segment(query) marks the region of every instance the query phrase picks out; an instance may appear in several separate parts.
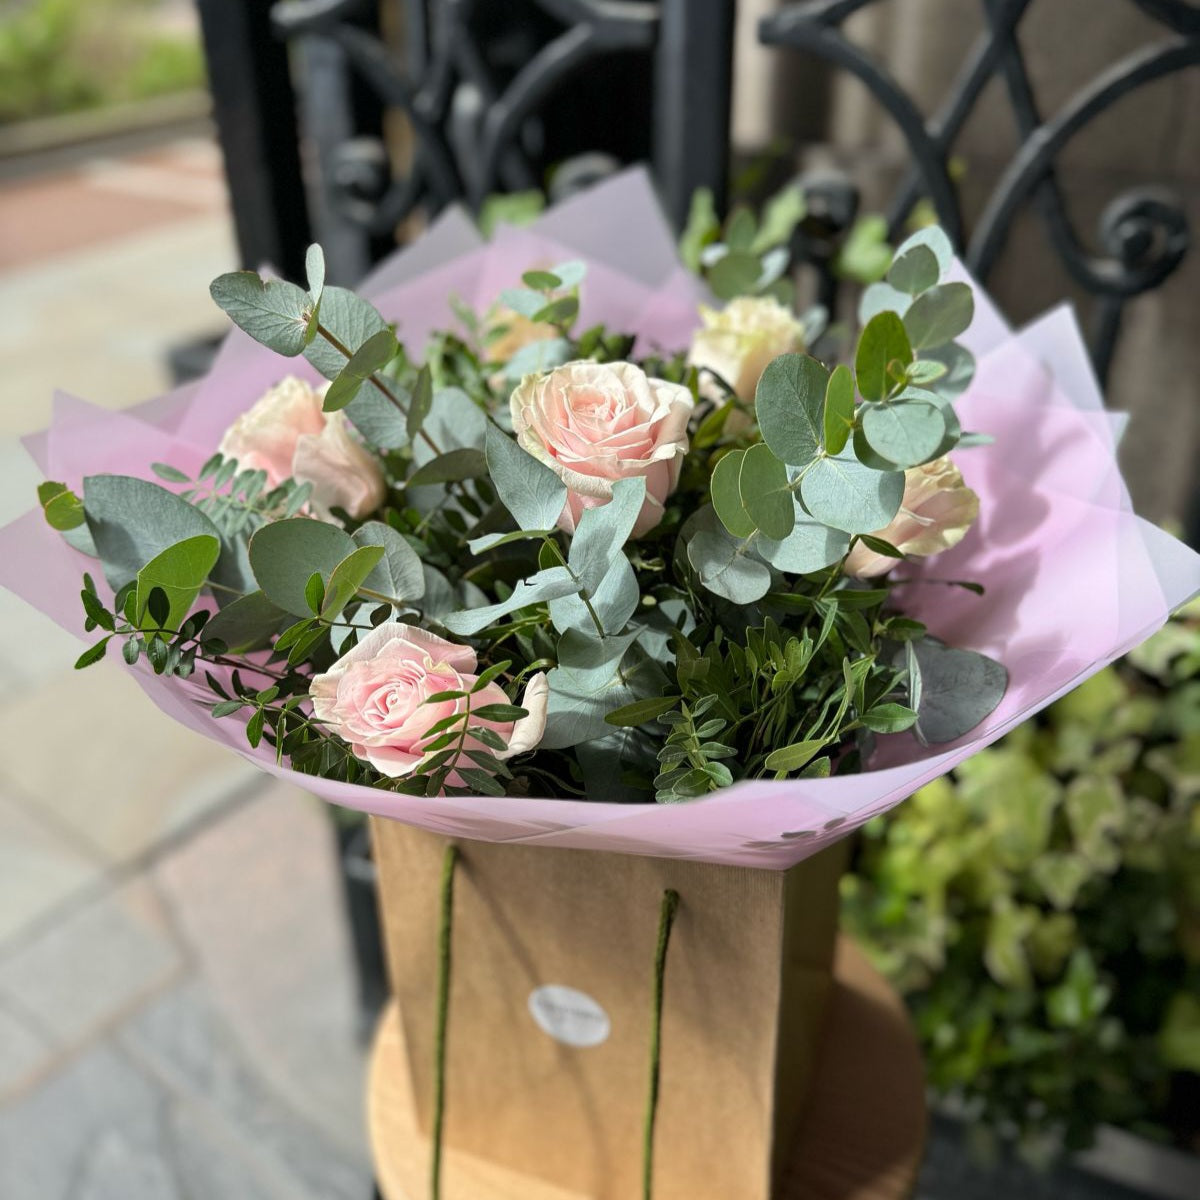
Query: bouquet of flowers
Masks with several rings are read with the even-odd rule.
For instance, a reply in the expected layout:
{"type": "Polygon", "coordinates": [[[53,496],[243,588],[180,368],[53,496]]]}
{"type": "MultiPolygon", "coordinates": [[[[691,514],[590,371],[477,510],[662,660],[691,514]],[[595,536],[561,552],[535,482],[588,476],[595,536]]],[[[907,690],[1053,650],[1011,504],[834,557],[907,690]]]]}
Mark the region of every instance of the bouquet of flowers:
{"type": "Polygon", "coordinates": [[[239,271],[216,279],[211,294],[236,325],[209,377],[130,413],[112,414],[63,398],[51,434],[29,442],[50,478],[38,491],[43,514],[5,530],[5,582],[74,628],[99,636],[76,664],[83,668],[118,648],[161,708],[331,800],[445,832],[786,867],[913,791],[1147,635],[1198,587],[1196,557],[1133,516],[1114,458],[1116,419],[1103,412],[1070,317],[1060,312],[1014,338],[966,277],[938,228],[922,229],[898,249],[886,280],[864,292],[858,338],[823,330],[823,312],[794,313],[785,249],[799,211],[778,200],[759,223],[744,211],[700,255],[720,293],[741,293],[718,311],[703,280],[680,267],[643,175],[631,172],[482,247],[458,214],[382,267],[359,294],[326,284],[320,248],[311,248],[304,285],[239,271]]]}

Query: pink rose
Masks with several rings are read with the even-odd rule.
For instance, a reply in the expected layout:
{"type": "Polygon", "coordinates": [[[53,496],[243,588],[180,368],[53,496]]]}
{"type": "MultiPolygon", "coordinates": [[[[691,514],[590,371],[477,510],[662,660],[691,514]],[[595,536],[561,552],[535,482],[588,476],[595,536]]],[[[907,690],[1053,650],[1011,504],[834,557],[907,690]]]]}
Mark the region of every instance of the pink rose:
{"type": "Polygon", "coordinates": [[[380,507],[386,498],[386,485],[380,464],[374,456],[354,438],[343,412],[323,413],[323,388],[319,391],[298,378],[288,377],[272,388],[227,430],[218,449],[224,456],[238,460],[240,468],[266,471],[268,489],[289,478],[312,485],[312,507],[324,516],[334,507],[341,507],[353,518],[362,519],[380,507]]]}
{"type": "MultiPolygon", "coordinates": [[[[470,647],[456,644],[414,626],[389,621],[371,632],[324,673],[314,677],[310,687],[314,716],[347,741],[355,755],[393,779],[410,774],[425,757],[424,745],[440,735],[427,736],[428,729],[441,719],[466,710],[465,698],[425,703],[430,696],[446,691],[469,691],[477,681],[477,656],[470,647]]],[[[549,689],[545,674],[531,676],[521,704],[529,714],[514,723],[469,719],[470,726],[491,728],[506,742],[505,751],[489,751],[502,760],[534,749],[544,734],[549,689]]],[[[469,698],[471,709],[510,702],[505,692],[492,682],[469,698]]],[[[465,749],[488,750],[481,741],[468,735],[465,749]]],[[[462,786],[460,777],[452,773],[447,780],[453,786],[462,786]]]]}
{"type": "Polygon", "coordinates": [[[628,362],[603,364],[577,360],[544,374],[525,378],[513,392],[510,401],[514,431],[521,447],[553,469],[568,487],[567,503],[557,524],[572,533],[584,509],[605,504],[611,499],[614,480],[641,476],[646,479],[646,497],[631,536],[643,536],[661,521],[665,499],[674,491],[688,446],[687,427],[694,404],[691,393],[683,386],[647,377],[641,369],[628,362]]]}

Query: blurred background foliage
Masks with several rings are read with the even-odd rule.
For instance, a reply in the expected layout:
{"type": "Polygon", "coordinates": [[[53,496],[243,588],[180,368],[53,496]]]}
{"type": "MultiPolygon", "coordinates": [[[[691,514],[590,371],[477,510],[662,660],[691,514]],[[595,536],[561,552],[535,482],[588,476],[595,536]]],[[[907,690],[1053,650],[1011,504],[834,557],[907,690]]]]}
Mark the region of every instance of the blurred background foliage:
{"type": "Polygon", "coordinates": [[[0,0],[0,118],[3,122],[88,109],[202,87],[205,81],[203,56],[190,6],[155,0],[0,0]]]}
{"type": "Polygon", "coordinates": [[[908,999],[925,1049],[931,1089],[971,1121],[978,1145],[1014,1140],[1023,1156],[1038,1162],[1089,1143],[1101,1122],[1119,1125],[1156,1139],[1200,1149],[1200,806],[1200,606],[1199,601],[1174,618],[1156,637],[1012,733],[865,829],[853,872],[844,879],[844,921],[908,999]]]}

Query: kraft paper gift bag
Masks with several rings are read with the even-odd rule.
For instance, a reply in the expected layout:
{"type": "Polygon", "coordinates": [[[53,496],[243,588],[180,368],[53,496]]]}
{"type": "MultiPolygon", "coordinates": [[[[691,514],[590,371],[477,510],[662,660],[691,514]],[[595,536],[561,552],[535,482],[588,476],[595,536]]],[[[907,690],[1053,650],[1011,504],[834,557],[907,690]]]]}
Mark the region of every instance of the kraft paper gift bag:
{"type": "MultiPolygon", "coordinates": [[[[445,1144],[595,1200],[622,1200],[640,1194],[650,1057],[654,972],[664,891],[680,896],[665,956],[659,1089],[653,1155],[655,1200],[768,1200],[799,1126],[830,988],[842,846],[835,846],[785,873],[590,851],[460,841],[453,886],[452,947],[445,1068],[445,1144]]],[[[447,840],[390,820],[373,820],[388,957],[422,1131],[430,1134],[433,1108],[441,883],[447,840]]]]}

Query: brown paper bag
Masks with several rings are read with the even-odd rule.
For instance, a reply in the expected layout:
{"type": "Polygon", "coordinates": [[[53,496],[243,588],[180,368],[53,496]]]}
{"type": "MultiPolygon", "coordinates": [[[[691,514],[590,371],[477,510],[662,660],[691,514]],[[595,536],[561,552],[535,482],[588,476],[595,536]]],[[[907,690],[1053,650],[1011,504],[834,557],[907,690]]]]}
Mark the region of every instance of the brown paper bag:
{"type": "MultiPolygon", "coordinates": [[[[672,888],[681,896],[666,955],[658,1106],[653,1158],[654,1200],[769,1200],[800,1120],[830,987],[843,847],[836,846],[785,873],[616,854],[462,841],[455,877],[445,1087],[445,1144],[597,1200],[632,1200],[641,1194],[643,1128],[649,1082],[654,962],[663,892],[672,888]]],[[[440,880],[446,840],[392,821],[372,819],[385,938],[422,1131],[428,1135],[432,1118],[440,880]]]]}

